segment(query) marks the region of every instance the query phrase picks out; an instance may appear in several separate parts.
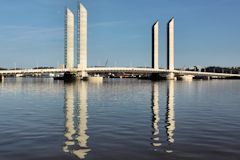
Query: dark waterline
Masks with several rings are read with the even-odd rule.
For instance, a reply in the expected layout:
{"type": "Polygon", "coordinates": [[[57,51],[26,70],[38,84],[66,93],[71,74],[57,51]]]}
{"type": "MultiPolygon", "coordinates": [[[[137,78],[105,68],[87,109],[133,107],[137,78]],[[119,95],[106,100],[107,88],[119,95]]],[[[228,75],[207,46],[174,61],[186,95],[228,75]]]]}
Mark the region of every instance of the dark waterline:
{"type": "Polygon", "coordinates": [[[240,140],[240,80],[219,80],[186,82],[182,81],[165,81],[157,82],[121,79],[113,80],[107,80],[102,83],[81,82],[69,83],[47,79],[17,78],[16,79],[6,79],[0,86],[0,160],[38,160],[42,159],[63,160],[87,159],[92,160],[107,159],[111,160],[134,159],[140,160],[153,159],[191,159],[204,160],[208,159],[229,160],[240,160],[240,140]]]}

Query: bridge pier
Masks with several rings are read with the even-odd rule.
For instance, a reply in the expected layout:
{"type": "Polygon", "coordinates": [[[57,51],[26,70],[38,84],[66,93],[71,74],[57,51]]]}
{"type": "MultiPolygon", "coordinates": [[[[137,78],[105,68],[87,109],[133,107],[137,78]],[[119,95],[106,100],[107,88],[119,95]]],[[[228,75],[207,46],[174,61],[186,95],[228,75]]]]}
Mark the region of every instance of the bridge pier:
{"type": "Polygon", "coordinates": [[[86,71],[82,71],[81,74],[82,77],[88,77],[88,73],[86,71]]]}
{"type": "Polygon", "coordinates": [[[171,72],[166,75],[166,80],[175,80],[175,76],[174,73],[171,72]]]}
{"type": "Polygon", "coordinates": [[[83,71],[78,72],[78,77],[82,80],[87,80],[88,78],[88,73],[87,72],[82,70],[83,71]]]}

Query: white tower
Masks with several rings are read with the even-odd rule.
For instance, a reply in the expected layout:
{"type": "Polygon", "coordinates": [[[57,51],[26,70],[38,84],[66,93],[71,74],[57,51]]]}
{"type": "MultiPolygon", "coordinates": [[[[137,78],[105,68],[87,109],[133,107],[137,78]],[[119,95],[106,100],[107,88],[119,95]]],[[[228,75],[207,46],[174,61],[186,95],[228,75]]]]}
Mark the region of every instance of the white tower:
{"type": "Polygon", "coordinates": [[[74,66],[74,16],[71,10],[67,8],[66,10],[65,19],[65,67],[69,69],[69,68],[73,68],[74,66]]]}
{"type": "MultiPolygon", "coordinates": [[[[174,69],[174,18],[173,18],[168,22],[167,29],[167,69],[171,71],[175,70],[174,69]]],[[[174,79],[174,75],[173,73],[169,73],[169,76],[168,74],[167,79],[174,79]]]]}
{"type": "Polygon", "coordinates": [[[87,73],[84,71],[87,67],[87,11],[85,7],[81,4],[80,3],[78,10],[78,57],[78,68],[82,69],[82,75],[83,77],[87,76],[87,73]]]}
{"type": "Polygon", "coordinates": [[[159,23],[157,20],[156,24],[155,22],[152,28],[152,68],[157,69],[159,68],[158,60],[159,52],[159,23]]]}

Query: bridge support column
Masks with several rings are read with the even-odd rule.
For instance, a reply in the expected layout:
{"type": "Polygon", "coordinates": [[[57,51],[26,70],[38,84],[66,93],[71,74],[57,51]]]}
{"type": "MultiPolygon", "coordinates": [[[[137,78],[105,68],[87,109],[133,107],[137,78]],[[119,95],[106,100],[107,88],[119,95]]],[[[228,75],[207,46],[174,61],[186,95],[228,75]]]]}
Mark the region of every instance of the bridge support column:
{"type": "MultiPolygon", "coordinates": [[[[158,62],[159,54],[159,25],[158,21],[154,23],[152,27],[152,68],[157,70],[158,68],[159,70],[159,60],[158,62]]],[[[152,73],[151,76],[151,80],[154,80],[155,81],[160,79],[160,77],[158,73],[152,73]]]]}
{"type": "Polygon", "coordinates": [[[174,73],[171,72],[166,75],[166,80],[175,80],[175,78],[174,73]]]}
{"type": "Polygon", "coordinates": [[[64,50],[65,54],[65,67],[69,69],[74,67],[74,16],[71,10],[69,9],[66,10],[65,21],[65,52],[64,50]]]}
{"type": "Polygon", "coordinates": [[[87,77],[88,76],[86,71],[85,71],[87,68],[87,11],[85,7],[81,4],[80,3],[78,10],[78,68],[82,69],[81,70],[80,74],[79,72],[81,78],[87,77]]]}
{"type": "MultiPolygon", "coordinates": [[[[171,71],[175,70],[174,69],[174,20],[173,18],[168,22],[167,29],[167,69],[171,71]]],[[[175,79],[174,74],[175,73],[171,72],[167,74],[166,77],[167,80],[173,80],[175,79]]]]}
{"type": "Polygon", "coordinates": [[[155,22],[152,28],[152,68],[157,69],[159,69],[158,57],[159,55],[159,35],[158,37],[159,33],[159,24],[157,20],[156,24],[155,22]]]}
{"type": "Polygon", "coordinates": [[[80,70],[82,71],[78,72],[78,78],[79,76],[81,80],[87,80],[88,76],[88,73],[84,70],[80,70]]]}
{"type": "Polygon", "coordinates": [[[82,71],[81,74],[82,79],[83,78],[88,77],[88,73],[86,71],[82,71]]]}

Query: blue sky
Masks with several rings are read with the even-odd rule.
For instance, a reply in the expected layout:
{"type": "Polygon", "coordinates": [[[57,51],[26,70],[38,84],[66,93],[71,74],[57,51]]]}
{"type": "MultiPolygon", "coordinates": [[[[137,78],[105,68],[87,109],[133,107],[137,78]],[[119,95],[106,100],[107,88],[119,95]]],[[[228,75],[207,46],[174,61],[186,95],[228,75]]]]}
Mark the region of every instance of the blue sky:
{"type": "Polygon", "coordinates": [[[64,16],[65,8],[68,7],[77,15],[77,3],[82,2],[88,10],[88,60],[89,66],[100,65],[104,65],[107,59],[110,66],[150,66],[151,62],[151,26],[158,19],[160,23],[160,52],[159,59],[161,68],[166,66],[166,25],[169,19],[174,16],[175,20],[175,67],[187,67],[195,65],[204,66],[212,65],[223,66],[240,66],[240,22],[239,18],[240,12],[240,0],[136,0],[30,0],[1,0],[0,11],[0,67],[6,67],[11,68],[15,66],[20,67],[49,66],[56,66],[64,62],[64,16]]]}

